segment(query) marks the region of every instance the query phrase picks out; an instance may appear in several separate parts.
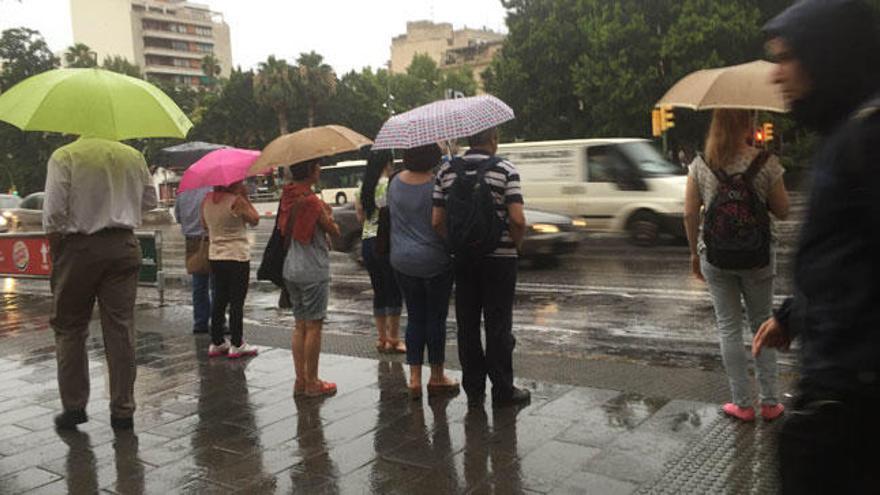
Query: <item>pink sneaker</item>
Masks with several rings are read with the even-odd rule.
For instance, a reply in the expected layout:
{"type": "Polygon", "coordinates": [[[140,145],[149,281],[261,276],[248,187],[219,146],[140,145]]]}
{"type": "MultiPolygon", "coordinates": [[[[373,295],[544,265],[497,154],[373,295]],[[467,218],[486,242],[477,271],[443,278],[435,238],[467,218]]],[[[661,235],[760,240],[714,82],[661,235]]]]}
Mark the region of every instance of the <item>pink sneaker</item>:
{"type": "Polygon", "coordinates": [[[208,355],[210,357],[216,357],[226,355],[228,354],[230,349],[230,345],[228,341],[224,341],[221,345],[209,344],[208,355]]]}
{"type": "Polygon", "coordinates": [[[778,403],[774,405],[761,405],[761,416],[767,421],[771,421],[780,417],[783,413],[785,409],[782,403],[778,403]]]}
{"type": "Polygon", "coordinates": [[[733,403],[725,403],[722,408],[723,412],[728,415],[745,422],[750,422],[755,420],[755,411],[753,407],[741,407],[733,403]]]}
{"type": "Polygon", "coordinates": [[[228,352],[227,357],[233,359],[249,356],[255,356],[258,352],[257,348],[248,344],[244,340],[240,346],[231,345],[228,352]]]}

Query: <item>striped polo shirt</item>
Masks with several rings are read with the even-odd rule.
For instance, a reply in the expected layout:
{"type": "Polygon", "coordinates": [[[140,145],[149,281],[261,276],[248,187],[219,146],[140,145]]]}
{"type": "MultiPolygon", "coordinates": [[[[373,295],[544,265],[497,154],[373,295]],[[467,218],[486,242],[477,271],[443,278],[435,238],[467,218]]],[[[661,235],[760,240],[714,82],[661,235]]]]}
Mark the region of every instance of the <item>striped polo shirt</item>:
{"type": "MultiPolygon", "coordinates": [[[[487,171],[485,175],[485,181],[490,187],[495,204],[496,212],[504,223],[504,228],[498,248],[488,256],[513,258],[517,257],[516,247],[510,235],[507,205],[516,203],[523,204],[523,199],[518,171],[509,161],[501,160],[487,171]]],[[[445,208],[449,190],[456,178],[456,174],[449,163],[444,163],[436,174],[433,196],[433,206],[445,208]]],[[[470,175],[476,174],[478,166],[491,157],[474,149],[468,152],[462,157],[467,164],[466,173],[470,175]]]]}

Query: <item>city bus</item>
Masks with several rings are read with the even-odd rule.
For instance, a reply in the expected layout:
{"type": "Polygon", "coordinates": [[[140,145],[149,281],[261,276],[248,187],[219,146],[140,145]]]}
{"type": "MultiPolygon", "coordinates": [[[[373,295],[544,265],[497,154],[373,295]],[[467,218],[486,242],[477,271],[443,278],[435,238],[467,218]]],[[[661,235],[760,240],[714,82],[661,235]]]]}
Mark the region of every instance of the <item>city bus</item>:
{"type": "Polygon", "coordinates": [[[318,188],[322,200],[329,204],[340,206],[353,201],[363,179],[366,164],[366,160],[356,160],[340,162],[334,165],[322,167],[318,188]]]}

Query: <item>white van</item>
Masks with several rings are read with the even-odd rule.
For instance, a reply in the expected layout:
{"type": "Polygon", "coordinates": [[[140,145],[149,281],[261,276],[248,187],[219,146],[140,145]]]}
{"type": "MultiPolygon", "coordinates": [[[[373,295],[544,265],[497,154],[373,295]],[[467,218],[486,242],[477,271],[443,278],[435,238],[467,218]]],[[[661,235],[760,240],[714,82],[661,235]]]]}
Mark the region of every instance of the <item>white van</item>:
{"type": "Polygon", "coordinates": [[[530,207],[564,214],[585,220],[590,231],[627,232],[637,244],[649,245],[655,243],[662,232],[683,237],[683,212],[686,177],[682,169],[666,161],[647,139],[591,139],[504,144],[499,146],[498,155],[512,162],[519,172],[526,205],[530,207]]]}
{"type": "Polygon", "coordinates": [[[366,168],[366,161],[362,160],[345,161],[332,165],[322,167],[318,185],[319,193],[323,201],[330,204],[340,206],[353,201],[363,179],[364,172],[366,168]]]}

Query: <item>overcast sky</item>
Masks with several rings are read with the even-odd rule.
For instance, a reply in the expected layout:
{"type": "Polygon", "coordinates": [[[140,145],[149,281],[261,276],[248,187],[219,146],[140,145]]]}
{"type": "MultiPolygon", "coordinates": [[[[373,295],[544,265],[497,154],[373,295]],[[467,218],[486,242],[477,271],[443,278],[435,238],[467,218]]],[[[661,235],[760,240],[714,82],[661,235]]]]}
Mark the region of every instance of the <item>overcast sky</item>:
{"type": "MultiPolygon", "coordinates": [[[[486,27],[503,32],[505,12],[499,0],[202,0],[198,3],[206,4],[223,13],[231,29],[233,58],[234,64],[249,69],[272,54],[292,61],[303,51],[318,50],[339,74],[366,66],[382,67],[389,60],[391,38],[405,32],[407,20],[432,20],[436,22],[451,22],[456,29],[466,26],[475,28],[486,27]]],[[[69,0],[0,0],[0,30],[22,26],[39,30],[56,54],[73,43],[69,0]]]]}

